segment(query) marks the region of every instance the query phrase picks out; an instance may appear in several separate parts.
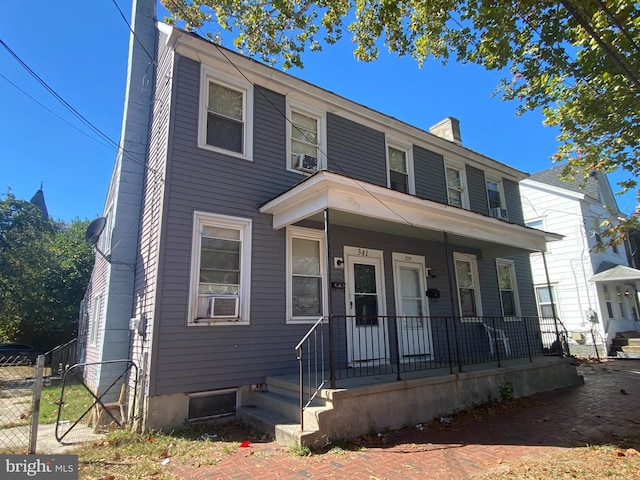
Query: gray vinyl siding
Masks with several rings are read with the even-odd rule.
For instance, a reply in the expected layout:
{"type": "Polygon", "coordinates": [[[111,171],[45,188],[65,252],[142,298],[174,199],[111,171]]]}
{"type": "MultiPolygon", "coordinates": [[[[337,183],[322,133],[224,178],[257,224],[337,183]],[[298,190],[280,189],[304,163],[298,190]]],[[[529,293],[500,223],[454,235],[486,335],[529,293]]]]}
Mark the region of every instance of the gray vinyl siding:
{"type": "Polygon", "coordinates": [[[483,316],[501,316],[502,312],[500,294],[495,259],[483,259],[478,255],[477,265],[478,267],[478,273],[481,291],[482,305],[482,312],[483,316]]]}
{"type": "MultiPolygon", "coordinates": [[[[286,140],[285,96],[255,85],[253,118],[254,124],[252,162],[197,147],[200,81],[200,64],[176,54],[172,72],[171,115],[166,143],[158,140],[150,157],[158,159],[165,144],[167,151],[160,245],[147,244],[158,251],[158,281],[155,291],[154,334],[149,389],[150,395],[212,390],[264,382],[266,376],[297,372],[297,363],[293,348],[310,326],[286,324],[286,230],[273,230],[271,215],[259,214],[258,206],[304,180],[305,176],[286,170],[286,140]],[[250,325],[187,326],[192,238],[194,211],[233,216],[252,220],[250,325]]],[[[330,257],[343,256],[343,245],[358,246],[384,251],[386,297],[389,315],[394,313],[392,251],[426,256],[426,265],[438,271],[437,277],[428,279],[428,287],[440,290],[441,298],[429,301],[431,316],[448,316],[452,314],[444,247],[435,237],[413,239],[340,227],[331,227],[330,257]]],[[[387,181],[384,133],[327,112],[327,145],[328,169],[384,187],[387,181]]],[[[420,148],[414,148],[417,195],[446,203],[446,189],[443,160],[441,156],[420,148]]],[[[481,291],[492,312],[499,303],[495,265],[490,269],[481,261],[481,291]]],[[[470,168],[469,187],[473,205],[483,203],[483,213],[487,213],[484,177],[479,169],[470,168]]],[[[344,290],[332,290],[334,314],[345,314],[344,290]]],[[[145,237],[154,217],[150,208],[143,219],[145,237]]],[[[344,271],[330,268],[331,281],[344,281],[344,271]]],[[[165,120],[158,112],[158,121],[165,129],[165,120]]],[[[434,345],[434,349],[444,350],[443,345],[434,345]]]]}
{"type": "Polygon", "coordinates": [[[274,231],[271,216],[259,214],[257,205],[278,195],[302,179],[300,175],[285,171],[286,151],[286,124],[283,116],[285,97],[257,86],[254,92],[254,143],[253,162],[197,148],[200,65],[192,60],[177,55],[174,76],[174,105],[166,187],[165,223],[162,239],[162,282],[159,286],[156,315],[157,338],[153,353],[150,393],[154,395],[218,389],[263,382],[265,376],[294,372],[297,364],[293,348],[308,329],[308,325],[285,325],[285,230],[274,231]],[[250,325],[187,326],[193,217],[194,211],[228,215],[252,220],[252,275],[250,325]]]}
{"type": "Polygon", "coordinates": [[[443,156],[418,146],[413,146],[413,153],[416,196],[422,198],[447,204],[447,191],[445,169],[443,156]]]}
{"type": "Polygon", "coordinates": [[[467,164],[465,168],[470,209],[471,211],[485,215],[489,214],[485,179],[484,172],[479,169],[467,164]]]}
{"type": "Polygon", "coordinates": [[[503,184],[505,201],[508,214],[508,218],[509,222],[524,225],[524,217],[522,207],[522,201],[518,183],[507,179],[503,179],[503,184]]]}
{"type": "Polygon", "coordinates": [[[520,303],[521,315],[524,316],[538,316],[535,297],[535,293],[531,270],[530,260],[528,255],[522,255],[507,258],[514,261],[514,266],[516,274],[516,279],[518,287],[518,294],[520,303]]]}
{"type": "Polygon", "coordinates": [[[158,271],[160,251],[160,233],[164,224],[162,216],[163,212],[164,186],[166,178],[165,173],[168,144],[168,136],[172,97],[171,92],[172,84],[161,79],[171,78],[173,73],[173,52],[166,46],[166,35],[159,34],[157,45],[158,56],[155,81],[156,85],[154,101],[151,114],[148,144],[147,163],[145,174],[142,211],[140,221],[140,236],[136,269],[137,273],[134,290],[134,296],[137,300],[134,313],[137,316],[144,314],[147,321],[146,329],[147,335],[145,344],[139,341],[132,342],[132,358],[140,361],[145,350],[149,348],[149,339],[154,340],[155,302],[158,285],[162,278],[158,271]]]}
{"type": "Polygon", "coordinates": [[[384,133],[354,122],[332,113],[327,113],[327,144],[328,170],[344,175],[382,186],[387,186],[385,139],[384,133]]]}

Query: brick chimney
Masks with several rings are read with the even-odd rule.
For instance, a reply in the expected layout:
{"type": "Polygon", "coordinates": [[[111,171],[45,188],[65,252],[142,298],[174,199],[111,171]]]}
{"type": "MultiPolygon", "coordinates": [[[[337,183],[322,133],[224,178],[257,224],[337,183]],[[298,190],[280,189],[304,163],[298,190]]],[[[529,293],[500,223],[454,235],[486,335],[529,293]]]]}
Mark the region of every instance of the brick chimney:
{"type": "Polygon", "coordinates": [[[460,129],[460,124],[459,120],[453,117],[447,117],[436,124],[430,127],[429,131],[433,134],[440,137],[453,142],[459,145],[462,145],[460,129]]]}

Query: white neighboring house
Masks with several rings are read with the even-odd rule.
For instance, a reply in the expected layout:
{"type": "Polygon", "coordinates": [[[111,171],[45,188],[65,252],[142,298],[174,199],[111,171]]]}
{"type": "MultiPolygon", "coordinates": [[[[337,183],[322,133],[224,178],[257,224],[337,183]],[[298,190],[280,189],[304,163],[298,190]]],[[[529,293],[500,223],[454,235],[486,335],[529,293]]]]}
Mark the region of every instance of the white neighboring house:
{"type": "Polygon", "coordinates": [[[545,257],[540,253],[531,254],[530,258],[538,308],[540,316],[553,316],[549,286],[552,292],[556,314],[563,323],[568,332],[571,354],[588,357],[596,354],[603,355],[612,344],[612,340],[619,332],[640,331],[638,292],[640,288],[640,270],[629,268],[627,252],[623,245],[597,253],[592,250],[599,238],[599,229],[603,219],[616,223],[621,215],[606,175],[600,172],[592,172],[583,188],[580,188],[580,181],[564,182],[558,177],[564,164],[534,174],[520,182],[524,218],[527,226],[564,235],[565,239],[550,245],[545,257]]]}

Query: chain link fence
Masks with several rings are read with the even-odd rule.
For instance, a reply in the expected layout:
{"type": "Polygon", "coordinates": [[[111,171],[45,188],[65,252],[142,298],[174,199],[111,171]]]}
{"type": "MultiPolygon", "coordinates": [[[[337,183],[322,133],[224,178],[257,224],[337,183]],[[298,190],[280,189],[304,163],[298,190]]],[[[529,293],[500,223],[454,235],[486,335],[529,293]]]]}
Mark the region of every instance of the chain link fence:
{"type": "Polygon", "coordinates": [[[30,448],[32,414],[34,403],[34,392],[36,373],[36,369],[31,360],[26,356],[17,355],[0,357],[0,453],[27,453],[30,448]]]}

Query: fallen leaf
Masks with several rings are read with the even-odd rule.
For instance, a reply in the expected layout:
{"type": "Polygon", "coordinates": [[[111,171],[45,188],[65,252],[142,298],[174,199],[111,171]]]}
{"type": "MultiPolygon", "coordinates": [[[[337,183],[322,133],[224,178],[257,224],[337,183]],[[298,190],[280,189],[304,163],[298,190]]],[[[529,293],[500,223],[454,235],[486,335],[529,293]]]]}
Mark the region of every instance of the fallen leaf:
{"type": "Polygon", "coordinates": [[[242,442],[240,445],[241,448],[245,448],[250,447],[251,443],[250,441],[244,441],[246,442],[242,442]]]}

